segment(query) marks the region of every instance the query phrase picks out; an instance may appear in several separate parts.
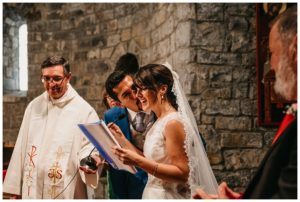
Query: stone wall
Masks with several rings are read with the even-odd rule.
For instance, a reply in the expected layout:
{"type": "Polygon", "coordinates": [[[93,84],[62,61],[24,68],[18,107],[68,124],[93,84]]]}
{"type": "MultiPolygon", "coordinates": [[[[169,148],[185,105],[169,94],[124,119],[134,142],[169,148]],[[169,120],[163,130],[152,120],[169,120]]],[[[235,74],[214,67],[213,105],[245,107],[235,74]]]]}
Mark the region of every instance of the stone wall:
{"type": "Polygon", "coordinates": [[[19,78],[19,62],[18,60],[14,60],[14,58],[18,58],[19,51],[18,50],[19,42],[19,38],[17,37],[12,37],[14,36],[18,36],[19,28],[25,21],[24,18],[17,13],[12,9],[4,9],[3,12],[3,16],[7,16],[6,17],[3,21],[3,55],[9,55],[12,57],[4,57],[3,60],[3,77],[4,89],[3,87],[4,92],[11,92],[17,90],[19,90],[19,80],[14,78],[19,78]]]}
{"type": "MultiPolygon", "coordinates": [[[[255,37],[255,4],[209,4],[197,3],[178,4],[110,3],[81,4],[77,3],[48,3],[20,4],[4,4],[3,9],[12,9],[26,19],[28,24],[29,86],[27,97],[23,98],[15,98],[4,96],[3,115],[4,143],[15,141],[26,105],[36,96],[40,94],[43,90],[40,80],[40,64],[48,55],[61,54],[70,60],[73,77],[71,83],[79,93],[94,107],[101,117],[104,111],[104,106],[100,103],[105,80],[112,71],[119,56],[127,52],[132,52],[137,55],[141,65],[149,63],[169,61],[178,73],[189,100],[198,123],[199,129],[206,139],[208,155],[218,181],[226,181],[237,190],[242,191],[256,169],[270,143],[274,130],[257,127],[256,104],[255,37]]],[[[8,60],[9,54],[4,54],[4,61],[8,60]]]]}
{"type": "Polygon", "coordinates": [[[197,4],[196,9],[197,17],[192,30],[193,35],[191,39],[196,52],[197,62],[200,72],[204,75],[202,84],[196,86],[204,86],[198,91],[201,95],[197,97],[196,106],[198,102],[200,118],[199,121],[200,125],[200,129],[210,143],[208,144],[211,163],[219,180],[225,180],[238,190],[243,190],[256,169],[269,146],[271,138],[274,132],[272,129],[266,129],[257,126],[257,103],[255,58],[255,45],[256,41],[255,30],[255,4],[197,4]]]}

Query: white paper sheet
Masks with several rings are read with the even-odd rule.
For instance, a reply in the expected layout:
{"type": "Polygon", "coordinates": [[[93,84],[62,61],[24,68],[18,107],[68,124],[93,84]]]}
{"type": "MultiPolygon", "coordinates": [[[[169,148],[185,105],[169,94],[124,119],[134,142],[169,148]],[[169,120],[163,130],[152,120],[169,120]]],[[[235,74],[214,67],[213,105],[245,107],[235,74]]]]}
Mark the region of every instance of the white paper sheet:
{"type": "Polygon", "coordinates": [[[118,142],[108,128],[103,120],[99,120],[101,121],[95,123],[79,124],[78,125],[81,130],[84,134],[91,142],[97,149],[102,157],[114,168],[120,170],[125,170],[131,173],[135,174],[137,171],[135,167],[133,166],[123,164],[119,159],[113,152],[112,154],[112,147],[115,146],[121,147],[120,143],[118,142]]]}

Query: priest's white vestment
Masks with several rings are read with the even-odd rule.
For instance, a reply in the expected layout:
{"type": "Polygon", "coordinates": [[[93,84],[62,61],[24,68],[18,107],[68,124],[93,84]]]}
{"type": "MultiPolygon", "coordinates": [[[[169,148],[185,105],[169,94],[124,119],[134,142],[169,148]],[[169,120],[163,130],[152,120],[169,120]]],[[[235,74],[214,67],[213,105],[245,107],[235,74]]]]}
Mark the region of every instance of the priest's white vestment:
{"type": "Polygon", "coordinates": [[[3,192],[19,195],[24,199],[39,199],[43,198],[47,199],[56,198],[61,199],[86,198],[86,192],[85,181],[91,186],[97,187],[98,174],[85,174],[78,170],[80,160],[88,155],[93,148],[93,146],[84,136],[77,125],[79,123],[95,122],[99,120],[97,114],[93,108],[68,84],[68,89],[64,95],[60,98],[55,100],[50,98],[47,92],[45,92],[30,102],[26,109],[16,143],[7,172],[3,186],[3,192]]]}

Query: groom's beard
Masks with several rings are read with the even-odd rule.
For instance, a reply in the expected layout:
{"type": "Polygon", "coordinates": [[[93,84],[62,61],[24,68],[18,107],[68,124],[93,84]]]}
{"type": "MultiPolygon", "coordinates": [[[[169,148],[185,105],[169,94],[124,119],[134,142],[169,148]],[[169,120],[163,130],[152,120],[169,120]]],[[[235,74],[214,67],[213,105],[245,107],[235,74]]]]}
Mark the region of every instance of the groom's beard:
{"type": "Polygon", "coordinates": [[[274,85],[274,89],[276,93],[277,93],[287,100],[289,101],[293,100],[294,96],[295,89],[297,86],[297,80],[296,75],[293,70],[293,66],[291,64],[288,60],[288,58],[287,54],[282,54],[282,56],[280,59],[278,67],[276,72],[275,73],[276,80],[274,85]]]}

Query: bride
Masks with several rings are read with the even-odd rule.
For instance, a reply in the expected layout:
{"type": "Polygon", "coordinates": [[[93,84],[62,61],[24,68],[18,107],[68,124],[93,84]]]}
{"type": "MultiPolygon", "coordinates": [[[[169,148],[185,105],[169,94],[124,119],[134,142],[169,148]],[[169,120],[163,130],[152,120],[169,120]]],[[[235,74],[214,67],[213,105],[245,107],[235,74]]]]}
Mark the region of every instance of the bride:
{"type": "Polygon", "coordinates": [[[135,77],[135,84],[137,88],[137,96],[141,103],[143,111],[148,112],[153,111],[158,118],[146,135],[143,153],[132,145],[124,136],[119,128],[114,124],[110,124],[109,128],[116,138],[121,139],[126,142],[125,147],[121,148],[114,147],[113,151],[123,163],[140,167],[148,173],[148,181],[143,193],[143,199],[178,199],[191,198],[196,188],[201,188],[211,194],[217,194],[217,183],[211,168],[198,131],[197,125],[190,107],[183,91],[180,85],[178,75],[169,68],[163,65],[155,64],[150,64],[141,68],[135,77]]]}

